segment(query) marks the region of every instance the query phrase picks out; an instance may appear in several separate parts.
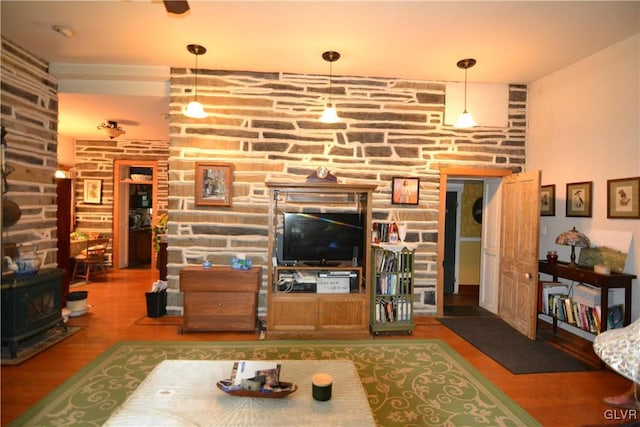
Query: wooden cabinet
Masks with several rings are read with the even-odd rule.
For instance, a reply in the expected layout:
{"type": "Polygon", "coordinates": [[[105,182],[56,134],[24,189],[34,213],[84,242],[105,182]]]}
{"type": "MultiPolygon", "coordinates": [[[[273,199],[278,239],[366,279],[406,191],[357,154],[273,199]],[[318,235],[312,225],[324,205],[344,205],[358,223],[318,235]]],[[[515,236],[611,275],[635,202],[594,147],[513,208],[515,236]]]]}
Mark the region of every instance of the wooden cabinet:
{"type": "Polygon", "coordinates": [[[151,261],[152,250],[151,252],[152,240],[152,233],[151,229],[129,229],[129,255],[128,266],[134,266],[142,264],[149,264],[151,261]]]}
{"type": "Polygon", "coordinates": [[[261,280],[261,267],[254,267],[249,270],[237,270],[223,266],[214,266],[208,269],[198,266],[187,266],[180,273],[180,287],[184,295],[183,331],[246,331],[255,330],[257,323],[257,301],[261,280]]]}
{"type": "Polygon", "coordinates": [[[374,185],[354,185],[330,183],[301,183],[295,184],[267,183],[270,193],[269,230],[269,265],[267,289],[267,310],[266,337],[270,339],[360,339],[369,337],[369,309],[370,297],[368,268],[370,256],[371,204],[374,185]],[[351,261],[330,265],[310,266],[302,264],[278,264],[278,234],[283,228],[283,217],[285,212],[321,211],[326,212],[359,212],[364,218],[364,236],[359,265],[354,265],[351,261]],[[314,282],[321,277],[332,278],[339,276],[338,285],[318,289],[322,282],[314,282]],[[298,274],[308,278],[311,283],[294,279],[298,274]]]}

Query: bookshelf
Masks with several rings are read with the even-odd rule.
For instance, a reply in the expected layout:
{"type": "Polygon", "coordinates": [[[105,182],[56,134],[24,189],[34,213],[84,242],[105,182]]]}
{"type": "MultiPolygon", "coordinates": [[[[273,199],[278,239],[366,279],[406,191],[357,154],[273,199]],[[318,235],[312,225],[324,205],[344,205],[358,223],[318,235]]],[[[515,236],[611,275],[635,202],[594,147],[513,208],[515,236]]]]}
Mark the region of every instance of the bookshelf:
{"type": "Polygon", "coordinates": [[[387,244],[382,243],[372,245],[371,254],[371,300],[370,329],[377,336],[380,332],[405,331],[410,335],[416,327],[413,321],[413,303],[414,263],[415,247],[411,245],[402,243],[394,244],[387,244]]]}
{"type": "MultiPolygon", "coordinates": [[[[583,287],[579,302],[579,306],[594,307],[599,304],[601,308],[595,319],[590,320],[595,322],[594,327],[588,327],[587,332],[596,333],[607,330],[609,319],[609,310],[613,309],[609,304],[609,291],[613,289],[624,289],[624,303],[622,309],[623,327],[631,323],[631,290],[632,280],[637,277],[631,274],[621,273],[600,274],[595,272],[592,268],[579,266],[571,268],[568,263],[560,262],[550,263],[546,260],[539,260],[539,273],[551,276],[555,283],[560,278],[583,284],[589,284],[591,288],[583,287]]],[[[567,329],[566,325],[573,323],[578,324],[581,320],[575,318],[581,316],[580,311],[571,315],[565,311],[567,317],[558,316],[551,307],[551,312],[540,315],[543,320],[550,318],[553,324],[554,334],[557,330],[558,322],[562,322],[564,329],[574,333],[578,330],[585,331],[584,322],[581,327],[574,326],[567,329]]],[[[543,295],[543,281],[539,281],[541,304],[548,304],[543,295]]],[[[579,285],[575,285],[574,289],[580,289],[579,285]]],[[[588,326],[590,321],[586,319],[588,326]]]]}

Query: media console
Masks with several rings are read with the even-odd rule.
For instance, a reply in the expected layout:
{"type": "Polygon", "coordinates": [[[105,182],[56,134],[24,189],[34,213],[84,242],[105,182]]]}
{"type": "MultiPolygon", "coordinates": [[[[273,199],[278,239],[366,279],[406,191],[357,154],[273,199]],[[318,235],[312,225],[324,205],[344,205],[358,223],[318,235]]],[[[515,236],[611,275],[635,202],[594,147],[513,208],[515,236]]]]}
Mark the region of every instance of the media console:
{"type": "MultiPolygon", "coordinates": [[[[273,261],[269,264],[267,292],[267,322],[266,338],[271,339],[361,339],[369,336],[369,316],[370,294],[369,283],[371,212],[372,195],[375,185],[324,183],[283,183],[267,182],[266,186],[269,190],[269,259],[273,261]],[[359,214],[362,219],[362,242],[341,242],[362,249],[356,258],[342,261],[327,259],[323,262],[287,264],[281,261],[283,257],[278,252],[278,247],[283,248],[277,237],[282,233],[285,213],[302,213],[359,214]]],[[[302,242],[312,248],[314,244],[313,238],[302,242]]],[[[326,245],[328,240],[324,239],[322,245],[326,245]]]]}

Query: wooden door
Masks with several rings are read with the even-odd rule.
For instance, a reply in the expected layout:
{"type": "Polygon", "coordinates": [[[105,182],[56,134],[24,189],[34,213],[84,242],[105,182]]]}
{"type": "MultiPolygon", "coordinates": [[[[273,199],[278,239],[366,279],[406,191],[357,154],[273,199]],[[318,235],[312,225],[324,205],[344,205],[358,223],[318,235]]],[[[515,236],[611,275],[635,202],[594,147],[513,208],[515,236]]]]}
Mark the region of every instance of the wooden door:
{"type": "Polygon", "coordinates": [[[535,171],[511,175],[503,178],[501,186],[502,201],[501,218],[499,301],[498,315],[517,330],[532,340],[536,338],[537,315],[536,311],[537,291],[539,236],[540,171],[535,171]]]}

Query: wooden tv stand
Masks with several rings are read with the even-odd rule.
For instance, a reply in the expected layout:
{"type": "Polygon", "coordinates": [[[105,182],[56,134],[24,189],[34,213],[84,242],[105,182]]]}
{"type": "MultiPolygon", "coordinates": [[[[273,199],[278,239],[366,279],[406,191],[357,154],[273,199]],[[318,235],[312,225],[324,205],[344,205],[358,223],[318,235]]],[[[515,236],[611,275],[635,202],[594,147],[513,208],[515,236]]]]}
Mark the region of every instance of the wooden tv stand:
{"type": "Polygon", "coordinates": [[[369,315],[370,293],[369,284],[370,256],[371,220],[372,192],[377,186],[368,184],[306,183],[281,183],[267,182],[270,203],[269,210],[269,268],[267,280],[267,308],[266,339],[360,339],[369,337],[369,315]],[[350,261],[339,266],[277,265],[277,253],[276,230],[282,230],[284,212],[301,212],[310,209],[320,209],[324,211],[359,212],[366,218],[362,257],[359,265],[353,266],[350,261]],[[290,277],[296,273],[313,275],[328,274],[332,272],[353,272],[357,281],[349,283],[349,288],[345,290],[344,283],[332,287],[326,292],[317,292],[317,287],[304,288],[280,287],[279,282],[282,277],[290,277]]]}

